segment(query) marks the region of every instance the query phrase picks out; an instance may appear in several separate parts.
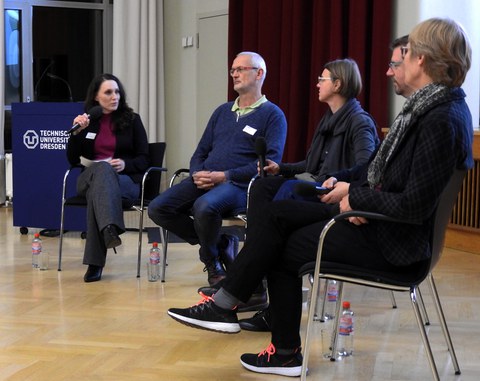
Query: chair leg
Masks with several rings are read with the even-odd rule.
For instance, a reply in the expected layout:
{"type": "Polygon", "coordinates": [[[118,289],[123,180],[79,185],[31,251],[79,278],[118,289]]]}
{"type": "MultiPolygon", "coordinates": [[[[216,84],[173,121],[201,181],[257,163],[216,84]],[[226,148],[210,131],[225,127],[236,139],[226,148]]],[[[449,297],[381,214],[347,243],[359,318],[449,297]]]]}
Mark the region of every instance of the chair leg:
{"type": "Polygon", "coordinates": [[[393,291],[390,291],[390,296],[393,310],[394,309],[398,308],[397,307],[395,296],[393,291]]]}
{"type": "Polygon", "coordinates": [[[420,287],[418,287],[417,290],[417,296],[422,317],[425,326],[426,325],[430,325],[430,323],[427,311],[425,307],[423,296],[421,292],[420,287]]]}
{"type": "Polygon", "coordinates": [[[64,200],[62,201],[61,214],[60,228],[59,237],[59,242],[58,261],[58,271],[61,271],[62,253],[63,245],[64,225],[64,211],[65,205],[64,200]]]}
{"type": "Polygon", "coordinates": [[[440,381],[436,365],[434,359],[430,344],[426,333],[417,298],[417,293],[418,287],[413,287],[410,292],[410,297],[412,305],[416,319],[420,332],[428,360],[432,373],[433,379],[436,381],[440,381]]]}
{"type": "Polygon", "coordinates": [[[161,282],[165,282],[165,276],[167,263],[167,259],[168,239],[168,234],[169,236],[168,230],[164,230],[161,226],[160,229],[160,233],[162,242],[163,252],[163,256],[161,278],[161,282]]]}
{"type": "Polygon", "coordinates": [[[307,324],[305,336],[303,359],[301,374],[301,381],[305,381],[307,373],[308,365],[308,361],[310,350],[313,332],[313,324],[315,320],[318,299],[317,296],[319,292],[319,287],[320,279],[317,275],[317,278],[313,277],[313,281],[311,289],[310,305],[308,312],[307,324]]]}
{"type": "Polygon", "coordinates": [[[321,306],[322,306],[321,311],[319,316],[318,313],[318,307],[317,310],[315,312],[315,320],[319,320],[321,322],[325,322],[325,312],[326,304],[328,296],[328,284],[329,280],[328,279],[324,279],[324,287],[323,298],[321,306]]]}
{"type": "Polygon", "coordinates": [[[139,229],[138,241],[137,246],[138,250],[137,255],[137,273],[136,278],[140,278],[141,259],[142,249],[143,230],[144,214],[144,207],[142,206],[138,209],[139,213],[139,225],[138,223],[139,229]]]}
{"type": "MultiPolygon", "coordinates": [[[[322,304],[322,310],[320,316],[318,313],[318,308],[319,304],[317,302],[313,319],[316,321],[324,322],[325,321],[324,316],[325,318],[325,302],[327,298],[327,292],[328,280],[324,278],[324,290],[322,304]]],[[[309,274],[308,277],[311,288],[313,287],[313,285],[314,279],[313,274],[309,274]]],[[[318,300],[320,297],[320,286],[319,288],[319,292],[317,296],[316,296],[318,300]]],[[[311,297],[315,297],[312,293],[311,297]]]]}
{"type": "Polygon", "coordinates": [[[338,284],[338,294],[336,303],[336,307],[335,316],[333,320],[334,322],[332,331],[331,342],[331,348],[330,361],[336,361],[336,355],[338,339],[338,329],[340,317],[342,311],[343,289],[343,285],[344,283],[340,281],[338,284]]]}
{"type": "Polygon", "coordinates": [[[440,301],[434,280],[433,275],[430,273],[428,277],[429,284],[431,289],[432,295],[442,329],[447,345],[451,358],[455,371],[456,376],[461,374],[461,373],[456,355],[449,331],[447,326],[446,321],[442,307],[440,301]]]}

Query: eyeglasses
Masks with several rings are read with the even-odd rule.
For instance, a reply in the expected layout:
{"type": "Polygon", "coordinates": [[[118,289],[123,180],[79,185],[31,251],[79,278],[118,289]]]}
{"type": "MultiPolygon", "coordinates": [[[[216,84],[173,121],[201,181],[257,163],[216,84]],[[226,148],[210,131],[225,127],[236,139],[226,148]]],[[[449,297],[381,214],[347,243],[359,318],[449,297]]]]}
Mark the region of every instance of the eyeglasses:
{"type": "Polygon", "coordinates": [[[243,71],[250,70],[256,70],[260,69],[258,67],[244,66],[238,66],[240,67],[232,68],[229,71],[230,75],[234,75],[235,72],[242,73],[243,71]]]}
{"type": "Polygon", "coordinates": [[[388,64],[389,68],[393,69],[391,70],[395,69],[400,66],[403,62],[404,61],[390,61],[388,64]]]}
{"type": "Polygon", "coordinates": [[[318,83],[322,83],[326,81],[327,80],[332,80],[333,82],[334,78],[330,77],[326,77],[318,76],[318,83]]]}
{"type": "Polygon", "coordinates": [[[405,58],[406,55],[409,49],[409,47],[407,46],[401,46],[400,49],[401,49],[401,53],[402,59],[405,58]]]}

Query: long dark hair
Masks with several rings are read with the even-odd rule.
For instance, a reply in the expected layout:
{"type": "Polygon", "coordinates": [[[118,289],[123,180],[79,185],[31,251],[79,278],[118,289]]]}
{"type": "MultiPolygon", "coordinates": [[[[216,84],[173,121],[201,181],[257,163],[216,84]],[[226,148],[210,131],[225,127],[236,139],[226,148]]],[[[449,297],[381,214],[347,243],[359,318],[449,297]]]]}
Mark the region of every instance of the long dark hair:
{"type": "Polygon", "coordinates": [[[112,74],[107,73],[103,73],[93,79],[89,85],[86,96],[84,105],[85,113],[93,107],[100,104],[95,99],[101,85],[104,81],[111,80],[115,81],[118,85],[120,96],[119,102],[117,110],[112,113],[112,122],[115,127],[115,131],[121,131],[129,127],[134,116],[133,109],[129,107],[126,101],[126,95],[124,87],[120,80],[112,74]]]}

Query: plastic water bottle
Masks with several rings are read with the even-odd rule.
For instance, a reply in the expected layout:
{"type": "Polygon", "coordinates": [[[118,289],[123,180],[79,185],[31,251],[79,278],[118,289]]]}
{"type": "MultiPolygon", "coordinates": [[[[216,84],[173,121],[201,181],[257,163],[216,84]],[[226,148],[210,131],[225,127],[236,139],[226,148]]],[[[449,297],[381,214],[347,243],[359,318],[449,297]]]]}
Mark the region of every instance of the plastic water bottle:
{"type": "Polygon", "coordinates": [[[354,314],[350,307],[350,302],[344,301],[342,305],[343,309],[342,314],[340,318],[338,329],[337,351],[336,355],[337,355],[339,359],[349,356],[353,355],[353,344],[354,322],[354,314]]]}
{"type": "Polygon", "coordinates": [[[333,331],[333,323],[335,316],[336,308],[338,297],[338,282],[334,280],[326,280],[325,284],[326,290],[325,297],[323,314],[319,320],[323,323],[321,327],[322,352],[324,358],[331,358],[332,343],[333,331]]]}
{"type": "Polygon", "coordinates": [[[331,321],[335,317],[336,305],[338,297],[338,282],[335,280],[327,280],[327,285],[326,283],[327,291],[326,297],[325,308],[323,318],[324,319],[320,321],[331,321]]]}
{"type": "Polygon", "coordinates": [[[39,233],[34,233],[34,238],[32,242],[32,268],[40,268],[40,259],[42,251],[42,241],[40,237],[39,233]]]}
{"type": "Polygon", "coordinates": [[[157,242],[153,242],[149,255],[149,259],[147,263],[147,269],[148,279],[149,281],[154,282],[160,279],[160,249],[158,248],[158,244],[157,242]]]}

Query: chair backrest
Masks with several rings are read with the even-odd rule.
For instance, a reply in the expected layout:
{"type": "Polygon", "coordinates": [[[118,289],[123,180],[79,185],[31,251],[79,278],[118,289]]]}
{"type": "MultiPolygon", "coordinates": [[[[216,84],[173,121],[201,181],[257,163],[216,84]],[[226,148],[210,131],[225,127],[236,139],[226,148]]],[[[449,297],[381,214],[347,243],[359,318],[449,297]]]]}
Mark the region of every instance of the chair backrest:
{"type": "MultiPolygon", "coordinates": [[[[151,171],[148,176],[145,186],[145,194],[144,196],[146,200],[151,200],[159,194],[161,178],[162,171],[151,171]]],[[[166,146],[166,142],[158,142],[154,143],[149,143],[149,149],[150,167],[162,167],[163,163],[166,146]]]]}
{"type": "Polygon", "coordinates": [[[430,270],[434,268],[442,255],[445,238],[446,230],[452,214],[452,210],[463,182],[467,170],[465,169],[460,170],[456,169],[442,193],[439,199],[437,208],[435,214],[434,225],[432,233],[433,234],[431,242],[431,253],[430,270]]]}

